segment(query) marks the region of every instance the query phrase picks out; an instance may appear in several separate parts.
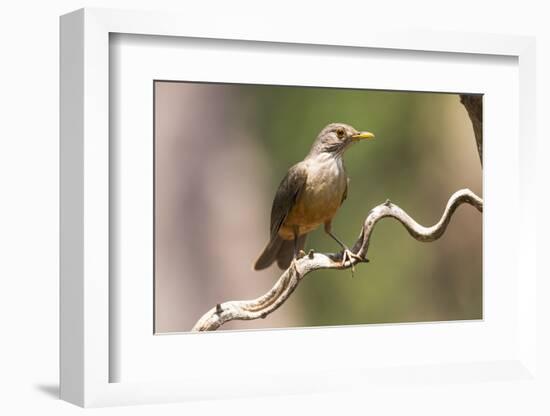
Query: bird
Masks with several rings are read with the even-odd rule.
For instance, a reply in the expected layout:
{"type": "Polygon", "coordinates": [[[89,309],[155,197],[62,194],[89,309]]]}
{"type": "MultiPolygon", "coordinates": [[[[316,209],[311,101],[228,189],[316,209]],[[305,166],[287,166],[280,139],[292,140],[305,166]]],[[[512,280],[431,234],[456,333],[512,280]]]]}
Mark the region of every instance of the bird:
{"type": "Polygon", "coordinates": [[[361,261],[332,231],[332,219],[348,195],[349,180],[343,162],[344,152],[353,144],[359,141],[374,139],[374,134],[367,131],[359,131],[349,125],[342,123],[330,123],[320,131],[306,157],[300,162],[292,166],[279,184],[272,204],[269,241],[262,252],[254,263],[254,270],[264,270],[276,261],[279,268],[285,270],[299,258],[305,254],[303,250],[305,246],[307,235],[322,224],[326,233],[342,247],[342,265],[354,258],[361,261]]]}

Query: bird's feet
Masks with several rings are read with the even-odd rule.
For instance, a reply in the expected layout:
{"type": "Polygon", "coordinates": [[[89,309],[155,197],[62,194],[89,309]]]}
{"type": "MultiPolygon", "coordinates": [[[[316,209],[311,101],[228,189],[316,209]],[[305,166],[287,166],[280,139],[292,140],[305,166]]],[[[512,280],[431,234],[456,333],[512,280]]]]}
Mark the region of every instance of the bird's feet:
{"type": "Polygon", "coordinates": [[[292,268],[297,276],[300,277],[300,274],[298,270],[297,265],[298,260],[302,259],[302,258],[307,256],[309,259],[313,259],[315,251],[313,249],[309,249],[311,250],[307,253],[303,250],[299,250],[298,252],[293,259],[290,265],[290,268],[292,268]]]}
{"type": "Polygon", "coordinates": [[[351,270],[352,276],[353,278],[355,270],[353,259],[357,260],[357,262],[363,262],[364,260],[362,257],[354,253],[349,249],[346,246],[343,251],[341,263],[344,267],[348,261],[351,266],[351,270]]]}
{"type": "Polygon", "coordinates": [[[291,267],[294,271],[295,273],[298,278],[300,277],[300,274],[298,270],[297,265],[298,260],[302,259],[306,254],[303,250],[299,250],[295,255],[291,262],[290,268],[291,267]]]}

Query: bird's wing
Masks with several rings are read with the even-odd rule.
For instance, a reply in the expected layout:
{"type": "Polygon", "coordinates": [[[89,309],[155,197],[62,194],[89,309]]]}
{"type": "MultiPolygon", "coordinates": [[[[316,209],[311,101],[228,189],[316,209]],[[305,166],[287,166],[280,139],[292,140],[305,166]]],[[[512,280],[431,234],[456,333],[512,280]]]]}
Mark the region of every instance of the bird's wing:
{"type": "Polygon", "coordinates": [[[346,199],[348,195],[349,184],[350,180],[348,176],[346,179],[346,186],[342,195],[341,202],[341,206],[343,203],[346,199]]]}
{"type": "Polygon", "coordinates": [[[277,236],[279,230],[291,210],[296,202],[305,185],[307,177],[307,172],[302,163],[298,163],[290,168],[286,175],[281,182],[276,193],[273,203],[271,213],[271,224],[270,228],[271,234],[271,238],[277,236]]]}

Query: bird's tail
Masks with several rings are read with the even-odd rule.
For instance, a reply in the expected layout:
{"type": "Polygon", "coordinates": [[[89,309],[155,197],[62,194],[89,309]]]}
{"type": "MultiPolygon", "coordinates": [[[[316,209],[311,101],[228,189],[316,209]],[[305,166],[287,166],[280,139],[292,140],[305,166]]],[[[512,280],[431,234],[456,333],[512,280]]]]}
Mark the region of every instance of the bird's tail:
{"type": "MultiPolygon", "coordinates": [[[[254,264],[254,270],[261,270],[267,268],[276,260],[279,267],[284,270],[288,268],[293,258],[294,252],[294,240],[284,240],[277,235],[273,238],[272,238],[254,264]]],[[[305,245],[307,234],[302,234],[296,242],[298,251],[303,249],[305,245]]]]}

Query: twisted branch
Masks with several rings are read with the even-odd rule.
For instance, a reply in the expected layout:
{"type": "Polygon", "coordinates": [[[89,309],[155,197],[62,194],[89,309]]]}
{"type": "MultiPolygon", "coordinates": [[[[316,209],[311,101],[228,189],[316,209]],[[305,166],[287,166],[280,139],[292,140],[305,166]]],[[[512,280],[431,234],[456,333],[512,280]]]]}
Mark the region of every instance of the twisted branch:
{"type": "MultiPolygon", "coordinates": [[[[251,320],[265,317],[279,308],[290,296],[304,277],[310,272],[321,269],[346,269],[360,262],[352,257],[352,261],[341,262],[341,254],[326,254],[309,252],[310,254],[300,259],[282,274],[273,287],[265,294],[253,300],[229,301],[217,305],[202,316],[192,329],[194,331],[209,331],[216,330],[228,321],[237,320],[251,320]]],[[[377,222],[386,217],[391,217],[399,221],[407,230],[412,237],[421,242],[431,242],[441,237],[445,231],[457,207],[464,203],[470,204],[482,212],[483,208],[483,200],[467,188],[456,192],[452,195],[439,222],[430,227],[425,227],[419,224],[398,206],[388,201],[373,208],[369,213],[365,221],[359,237],[352,250],[362,258],[366,259],[372,233],[377,222]]]]}

